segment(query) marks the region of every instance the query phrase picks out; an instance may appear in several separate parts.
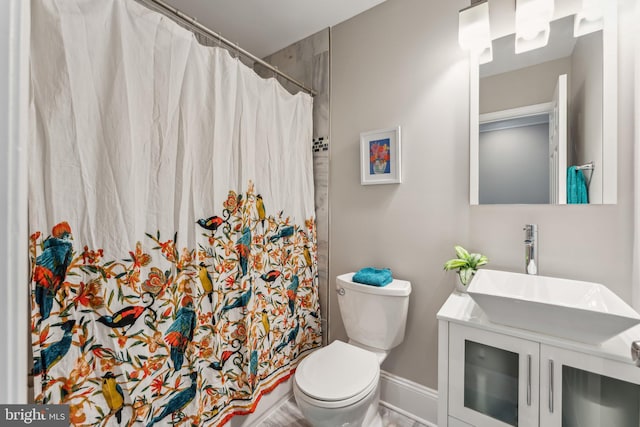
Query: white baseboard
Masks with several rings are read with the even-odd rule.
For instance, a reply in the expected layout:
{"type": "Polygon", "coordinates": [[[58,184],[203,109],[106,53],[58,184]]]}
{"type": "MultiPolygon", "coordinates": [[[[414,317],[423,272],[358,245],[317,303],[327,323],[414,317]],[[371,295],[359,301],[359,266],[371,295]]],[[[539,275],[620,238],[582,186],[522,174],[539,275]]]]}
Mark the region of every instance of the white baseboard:
{"type": "Polygon", "coordinates": [[[395,375],[385,371],[381,371],[380,390],[380,396],[381,404],[414,420],[431,427],[437,427],[438,392],[425,386],[395,375]]]}

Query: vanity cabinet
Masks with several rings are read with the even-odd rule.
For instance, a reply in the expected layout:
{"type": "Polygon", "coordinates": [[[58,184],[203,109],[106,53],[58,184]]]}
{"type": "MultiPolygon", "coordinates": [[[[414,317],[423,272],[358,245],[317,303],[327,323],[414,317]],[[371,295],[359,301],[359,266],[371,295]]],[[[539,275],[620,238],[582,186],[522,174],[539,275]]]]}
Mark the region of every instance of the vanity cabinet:
{"type": "Polygon", "coordinates": [[[479,427],[504,426],[516,426],[529,427],[538,426],[538,391],[539,343],[456,324],[451,324],[449,331],[449,414],[455,418],[479,427]]]}
{"type": "Polygon", "coordinates": [[[438,426],[466,426],[489,427],[497,426],[546,427],[640,427],[640,369],[632,363],[629,351],[631,340],[640,338],[640,328],[634,328],[600,346],[589,345],[499,325],[492,324],[468,295],[453,294],[439,313],[439,393],[438,426]]]}
{"type": "Polygon", "coordinates": [[[603,426],[620,427],[640,427],[640,369],[632,364],[619,362],[600,357],[552,346],[542,345],[541,350],[540,426],[561,427],[599,427],[603,426]]]}

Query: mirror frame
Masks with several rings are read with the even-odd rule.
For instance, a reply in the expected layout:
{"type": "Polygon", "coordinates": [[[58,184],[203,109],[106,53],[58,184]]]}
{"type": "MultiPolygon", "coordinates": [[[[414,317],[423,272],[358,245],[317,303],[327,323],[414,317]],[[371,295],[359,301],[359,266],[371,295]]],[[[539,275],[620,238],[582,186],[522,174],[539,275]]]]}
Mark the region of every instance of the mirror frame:
{"type": "MultiPolygon", "coordinates": [[[[604,4],[603,47],[603,80],[602,169],[608,173],[602,175],[602,204],[617,204],[617,184],[618,172],[617,161],[618,127],[617,123],[618,111],[618,16],[617,0],[612,1],[606,0],[604,4]]],[[[470,91],[469,124],[470,157],[469,170],[469,199],[470,205],[479,205],[479,66],[477,57],[469,55],[469,87],[470,91]]],[[[574,14],[578,11],[574,10],[570,13],[554,16],[554,20],[574,14]]]]}

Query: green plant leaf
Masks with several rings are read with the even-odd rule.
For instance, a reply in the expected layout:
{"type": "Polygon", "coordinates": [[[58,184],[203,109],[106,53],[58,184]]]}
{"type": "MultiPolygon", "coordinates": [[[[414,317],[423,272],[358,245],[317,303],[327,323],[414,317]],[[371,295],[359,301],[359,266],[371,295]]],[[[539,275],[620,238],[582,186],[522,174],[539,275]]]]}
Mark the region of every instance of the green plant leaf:
{"type": "Polygon", "coordinates": [[[457,259],[451,259],[444,264],[444,269],[448,271],[456,269],[467,266],[467,262],[465,260],[457,259]]]}
{"type": "Polygon", "coordinates": [[[459,245],[455,245],[454,248],[457,258],[449,260],[444,264],[444,270],[457,270],[461,283],[466,286],[470,282],[478,267],[479,267],[488,263],[488,258],[482,254],[476,253],[469,253],[466,249],[459,245]]]}
{"type": "Polygon", "coordinates": [[[481,258],[481,255],[477,253],[471,253],[469,259],[469,267],[474,268],[476,268],[478,263],[481,258]]]}
{"type": "Polygon", "coordinates": [[[464,259],[464,260],[468,259],[469,255],[468,251],[464,248],[462,246],[456,245],[454,248],[456,255],[459,259],[464,259]]]}

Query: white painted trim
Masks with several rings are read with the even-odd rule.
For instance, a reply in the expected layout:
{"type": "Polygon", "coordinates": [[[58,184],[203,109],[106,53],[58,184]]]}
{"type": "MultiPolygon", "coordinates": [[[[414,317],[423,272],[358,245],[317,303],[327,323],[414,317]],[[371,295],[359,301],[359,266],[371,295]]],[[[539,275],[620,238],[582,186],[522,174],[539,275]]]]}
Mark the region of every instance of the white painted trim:
{"type": "Polygon", "coordinates": [[[469,59],[469,151],[469,201],[470,205],[479,205],[479,67],[476,56],[470,54],[469,59]]]}
{"type": "Polygon", "coordinates": [[[602,170],[607,172],[603,174],[602,191],[602,204],[617,204],[618,158],[618,42],[619,38],[618,31],[618,12],[617,1],[606,1],[604,4],[605,10],[603,36],[603,105],[602,166],[602,170]]]}
{"type": "Polygon", "coordinates": [[[438,425],[441,427],[446,427],[448,423],[448,416],[449,410],[448,406],[449,368],[449,321],[438,320],[438,392],[441,397],[438,401],[438,407],[437,411],[438,417],[438,425]]]}
{"type": "Polygon", "coordinates": [[[380,400],[379,405],[387,408],[396,413],[400,414],[405,417],[411,420],[419,423],[428,427],[438,427],[437,425],[416,416],[404,410],[386,402],[380,400]]]}
{"type": "Polygon", "coordinates": [[[389,408],[425,425],[432,426],[437,426],[437,416],[438,392],[425,386],[395,375],[385,371],[381,371],[380,382],[380,404],[389,408]]]}
{"type": "Polygon", "coordinates": [[[0,402],[4,404],[23,404],[28,402],[28,385],[27,376],[29,355],[28,342],[29,331],[28,312],[29,269],[28,265],[27,168],[29,70],[29,52],[30,2],[21,0],[0,1],[0,140],[4,142],[0,145],[0,334],[3,338],[3,350],[0,354],[0,402]]]}
{"type": "Polygon", "coordinates": [[[488,113],[480,114],[479,119],[479,123],[482,124],[509,119],[526,117],[538,115],[553,111],[553,105],[550,101],[546,103],[542,103],[504,110],[488,113]]]}

